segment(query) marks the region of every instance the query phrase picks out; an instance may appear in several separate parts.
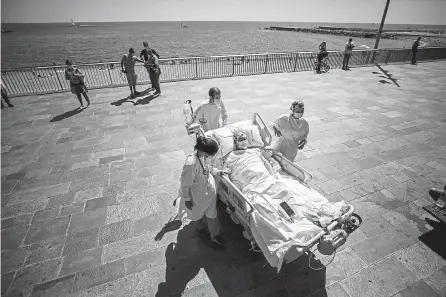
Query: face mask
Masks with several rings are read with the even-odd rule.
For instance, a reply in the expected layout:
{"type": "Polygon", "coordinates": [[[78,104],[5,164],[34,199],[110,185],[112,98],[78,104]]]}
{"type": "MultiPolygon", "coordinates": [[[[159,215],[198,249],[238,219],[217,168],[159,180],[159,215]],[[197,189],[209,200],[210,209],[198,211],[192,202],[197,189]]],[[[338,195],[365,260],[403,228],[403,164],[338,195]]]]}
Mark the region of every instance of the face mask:
{"type": "Polygon", "coordinates": [[[303,113],[299,112],[293,112],[293,117],[297,119],[300,119],[303,115],[303,113]]]}
{"type": "Polygon", "coordinates": [[[244,141],[240,141],[237,143],[237,147],[240,149],[244,150],[248,148],[248,144],[247,140],[242,140],[244,141]]]}

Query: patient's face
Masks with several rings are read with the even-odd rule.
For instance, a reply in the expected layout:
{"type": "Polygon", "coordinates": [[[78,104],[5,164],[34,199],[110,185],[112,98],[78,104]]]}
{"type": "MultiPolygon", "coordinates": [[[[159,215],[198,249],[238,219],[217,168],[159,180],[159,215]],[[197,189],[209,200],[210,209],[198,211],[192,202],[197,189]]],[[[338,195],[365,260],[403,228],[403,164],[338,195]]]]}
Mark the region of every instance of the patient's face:
{"type": "Polygon", "coordinates": [[[237,149],[244,150],[246,150],[248,147],[248,143],[246,135],[242,134],[241,134],[237,136],[236,141],[236,145],[237,149]]]}

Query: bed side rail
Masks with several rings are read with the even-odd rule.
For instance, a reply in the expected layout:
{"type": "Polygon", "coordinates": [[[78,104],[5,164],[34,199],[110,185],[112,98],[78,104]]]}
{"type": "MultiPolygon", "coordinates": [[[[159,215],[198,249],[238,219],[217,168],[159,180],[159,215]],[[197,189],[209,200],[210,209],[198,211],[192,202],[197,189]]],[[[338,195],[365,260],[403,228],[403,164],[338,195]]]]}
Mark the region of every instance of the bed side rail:
{"type": "Polygon", "coordinates": [[[236,207],[241,213],[245,213],[250,214],[254,211],[254,208],[252,204],[248,201],[244,195],[230,180],[227,175],[223,174],[224,175],[220,176],[222,182],[228,187],[228,191],[233,193],[229,193],[229,195],[234,194],[232,195],[236,195],[238,199],[243,199],[244,203],[245,201],[248,206],[249,204],[249,210],[245,210],[240,207],[241,206],[237,204],[233,207],[236,207]]]}
{"type": "Polygon", "coordinates": [[[305,169],[299,165],[290,161],[284,157],[283,156],[283,155],[278,152],[274,150],[270,149],[273,155],[272,156],[281,166],[283,171],[293,176],[294,176],[303,182],[303,183],[308,184],[312,179],[312,175],[305,169]]]}
{"type": "Polygon", "coordinates": [[[267,127],[258,113],[254,113],[253,118],[253,123],[259,128],[259,132],[265,147],[270,146],[272,141],[272,136],[269,131],[267,127]]]}

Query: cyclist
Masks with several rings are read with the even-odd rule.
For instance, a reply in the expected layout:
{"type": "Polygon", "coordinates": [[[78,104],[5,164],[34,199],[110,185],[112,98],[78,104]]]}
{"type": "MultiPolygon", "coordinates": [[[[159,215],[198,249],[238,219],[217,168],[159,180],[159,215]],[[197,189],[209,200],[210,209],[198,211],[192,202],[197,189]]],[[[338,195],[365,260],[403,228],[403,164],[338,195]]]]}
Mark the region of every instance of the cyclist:
{"type": "Polygon", "coordinates": [[[321,64],[323,59],[327,57],[328,57],[328,53],[326,49],[326,43],[324,40],[319,46],[319,52],[317,55],[317,60],[316,69],[317,73],[320,73],[321,64]]]}

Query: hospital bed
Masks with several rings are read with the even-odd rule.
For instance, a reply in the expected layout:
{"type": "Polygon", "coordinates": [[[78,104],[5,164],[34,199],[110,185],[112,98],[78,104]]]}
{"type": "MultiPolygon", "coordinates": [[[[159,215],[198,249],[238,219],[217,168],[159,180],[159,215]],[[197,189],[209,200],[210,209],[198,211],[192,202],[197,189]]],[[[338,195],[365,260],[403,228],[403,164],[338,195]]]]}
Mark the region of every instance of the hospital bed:
{"type": "MultiPolygon", "coordinates": [[[[345,206],[341,214],[323,226],[320,225],[312,229],[311,235],[300,236],[300,240],[296,240],[299,234],[294,238],[281,239],[279,245],[281,250],[271,258],[271,249],[263,243],[261,245],[257,242],[262,236],[261,231],[253,223],[259,210],[253,203],[257,195],[263,195],[252,191],[243,193],[241,187],[235,182],[231,181],[230,177],[226,174],[220,174],[215,176],[218,198],[223,204],[226,211],[229,215],[234,223],[241,225],[244,228],[243,235],[249,242],[254,251],[262,251],[271,266],[275,266],[279,271],[283,263],[287,263],[294,260],[304,253],[308,252],[315,244],[319,247],[327,242],[334,233],[343,235],[341,240],[330,242],[334,250],[344,243],[347,237],[345,232],[339,232],[344,229],[351,232],[355,229],[354,225],[358,223],[353,214],[353,208],[350,204],[345,206]]],[[[312,179],[311,174],[307,170],[283,157],[280,153],[268,147],[271,145],[272,137],[267,127],[264,123],[259,114],[255,113],[251,122],[251,126],[257,130],[261,138],[261,144],[257,143],[255,147],[263,151],[269,151],[272,155],[272,159],[278,164],[277,169],[280,173],[296,181],[310,192],[319,195],[309,184],[312,179]]],[[[227,154],[217,154],[213,164],[220,169],[223,168],[227,154]]],[[[205,135],[215,139],[221,144],[221,140],[215,138],[217,136],[220,129],[208,131],[205,135]]],[[[288,224],[292,218],[286,217],[286,213],[282,212],[278,213],[283,216],[283,224],[288,224]]],[[[228,126],[231,128],[238,129],[243,126],[236,123],[228,126]]],[[[199,129],[195,129],[195,133],[199,133],[199,129]]],[[[190,136],[191,129],[187,129],[190,136]]],[[[313,225],[318,225],[317,222],[313,225]]]]}

